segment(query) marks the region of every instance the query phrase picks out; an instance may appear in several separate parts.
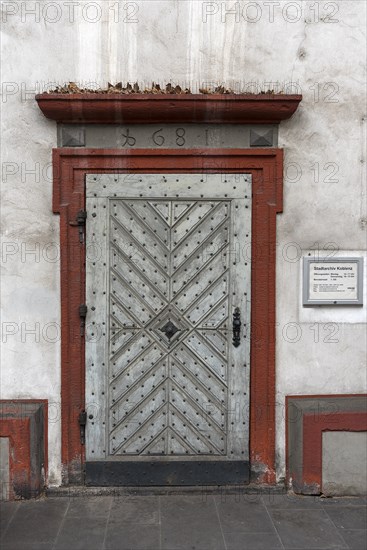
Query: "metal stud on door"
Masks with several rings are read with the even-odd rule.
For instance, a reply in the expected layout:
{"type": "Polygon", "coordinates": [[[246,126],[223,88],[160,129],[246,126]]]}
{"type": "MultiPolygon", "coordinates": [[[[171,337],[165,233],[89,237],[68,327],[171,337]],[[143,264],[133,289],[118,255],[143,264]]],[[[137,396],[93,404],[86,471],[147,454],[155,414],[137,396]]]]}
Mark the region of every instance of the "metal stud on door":
{"type": "Polygon", "coordinates": [[[87,334],[86,359],[86,391],[87,411],[91,408],[99,413],[93,415],[93,425],[86,425],[87,463],[87,481],[93,484],[148,484],[235,483],[247,479],[248,449],[248,414],[249,348],[244,337],[249,329],[250,301],[250,259],[247,255],[251,227],[250,178],[242,174],[222,175],[145,175],[126,186],[126,176],[87,176],[87,211],[93,214],[87,218],[87,250],[97,250],[99,258],[87,258],[87,282],[88,328],[100,332],[98,339],[87,334]]]}

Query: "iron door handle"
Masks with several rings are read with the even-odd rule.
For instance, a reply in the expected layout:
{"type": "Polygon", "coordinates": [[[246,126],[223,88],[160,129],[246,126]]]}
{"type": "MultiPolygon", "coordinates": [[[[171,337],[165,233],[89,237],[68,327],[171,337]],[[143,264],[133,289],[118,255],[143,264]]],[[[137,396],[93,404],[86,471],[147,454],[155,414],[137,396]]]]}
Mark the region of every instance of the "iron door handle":
{"type": "Polygon", "coordinates": [[[234,347],[239,347],[240,343],[240,339],[241,319],[240,308],[236,307],[233,314],[233,324],[232,328],[233,332],[233,338],[232,342],[234,347]]]}

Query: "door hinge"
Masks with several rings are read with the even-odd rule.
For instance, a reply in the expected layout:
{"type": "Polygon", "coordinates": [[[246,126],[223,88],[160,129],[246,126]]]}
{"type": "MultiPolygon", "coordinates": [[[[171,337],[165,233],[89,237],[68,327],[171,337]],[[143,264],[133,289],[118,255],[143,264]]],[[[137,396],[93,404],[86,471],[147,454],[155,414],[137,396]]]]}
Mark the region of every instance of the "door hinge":
{"type": "Polygon", "coordinates": [[[84,243],[84,228],[86,224],[87,214],[88,213],[84,210],[79,210],[76,217],[75,221],[71,221],[70,220],[69,225],[74,226],[79,228],[79,239],[80,243],[84,243]]]}
{"type": "Polygon", "coordinates": [[[78,419],[80,430],[80,441],[83,446],[85,443],[85,431],[87,418],[87,414],[85,410],[84,410],[80,412],[78,419]]]}
{"type": "Polygon", "coordinates": [[[83,336],[84,336],[85,330],[86,318],[88,309],[87,305],[83,304],[79,306],[80,327],[80,335],[83,336]]]}

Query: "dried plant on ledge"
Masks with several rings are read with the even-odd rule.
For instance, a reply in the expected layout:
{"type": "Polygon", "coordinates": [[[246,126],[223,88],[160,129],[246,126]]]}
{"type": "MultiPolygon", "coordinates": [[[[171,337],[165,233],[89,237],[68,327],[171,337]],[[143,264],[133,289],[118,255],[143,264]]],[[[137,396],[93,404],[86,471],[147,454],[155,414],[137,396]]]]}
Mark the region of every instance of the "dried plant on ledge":
{"type": "MultiPolygon", "coordinates": [[[[62,86],[58,86],[53,90],[46,91],[49,94],[78,94],[85,93],[108,94],[122,94],[126,95],[133,94],[167,94],[184,95],[193,94],[189,88],[182,88],[178,85],[173,85],[169,83],[162,87],[158,84],[153,82],[150,88],[140,89],[138,82],[131,84],[128,82],[124,88],[122,82],[114,84],[108,83],[108,87],[95,89],[89,88],[80,88],[75,82],[70,82],[62,86]]],[[[245,93],[236,92],[229,88],[225,88],[223,85],[211,88],[200,88],[199,90],[200,94],[220,94],[249,95],[258,95],[250,92],[243,92],[245,93]]],[[[274,90],[260,91],[261,94],[275,95],[274,90]]]]}

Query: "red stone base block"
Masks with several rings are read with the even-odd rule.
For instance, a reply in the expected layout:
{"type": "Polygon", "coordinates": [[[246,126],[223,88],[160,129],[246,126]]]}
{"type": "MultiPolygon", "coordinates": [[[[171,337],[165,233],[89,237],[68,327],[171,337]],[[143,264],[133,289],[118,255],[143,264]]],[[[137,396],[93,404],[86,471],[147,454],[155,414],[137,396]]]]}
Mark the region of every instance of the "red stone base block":
{"type": "Polygon", "coordinates": [[[296,493],[316,495],[322,493],[322,433],[328,431],[367,431],[367,395],[363,394],[346,395],[288,396],[286,400],[287,444],[287,483],[296,493]]]}
{"type": "Polygon", "coordinates": [[[320,493],[322,486],[322,434],[326,431],[367,431],[367,412],[351,412],[330,414],[319,414],[316,421],[314,415],[305,415],[303,419],[303,481],[306,486],[313,488],[316,493],[320,493]]]}
{"type": "Polygon", "coordinates": [[[9,488],[7,492],[10,500],[35,498],[42,493],[47,472],[47,400],[0,400],[0,437],[5,437],[9,439],[9,488]]]}

